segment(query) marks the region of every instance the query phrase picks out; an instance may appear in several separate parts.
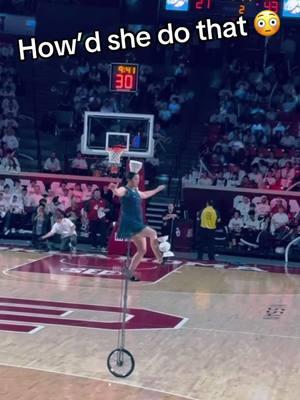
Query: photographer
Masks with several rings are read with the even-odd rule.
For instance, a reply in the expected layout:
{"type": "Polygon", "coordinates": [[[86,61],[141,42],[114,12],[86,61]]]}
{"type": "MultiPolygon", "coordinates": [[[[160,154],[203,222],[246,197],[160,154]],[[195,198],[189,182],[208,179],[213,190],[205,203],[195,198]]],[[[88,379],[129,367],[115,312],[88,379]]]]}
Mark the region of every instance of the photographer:
{"type": "Polygon", "coordinates": [[[179,218],[176,211],[175,207],[173,203],[170,203],[168,206],[167,210],[165,212],[162,217],[163,222],[162,233],[163,236],[167,235],[170,237],[170,241],[172,239],[171,237],[174,229],[174,225],[176,221],[179,218]]]}

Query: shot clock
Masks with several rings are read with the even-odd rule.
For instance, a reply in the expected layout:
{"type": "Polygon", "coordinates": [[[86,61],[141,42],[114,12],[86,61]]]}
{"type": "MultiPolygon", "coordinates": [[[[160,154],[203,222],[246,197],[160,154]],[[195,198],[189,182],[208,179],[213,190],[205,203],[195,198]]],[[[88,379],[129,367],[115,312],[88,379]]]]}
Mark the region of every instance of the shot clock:
{"type": "Polygon", "coordinates": [[[130,64],[126,63],[122,64],[118,63],[111,63],[110,82],[110,90],[113,92],[130,92],[134,93],[138,91],[139,66],[138,64],[130,64]]]}

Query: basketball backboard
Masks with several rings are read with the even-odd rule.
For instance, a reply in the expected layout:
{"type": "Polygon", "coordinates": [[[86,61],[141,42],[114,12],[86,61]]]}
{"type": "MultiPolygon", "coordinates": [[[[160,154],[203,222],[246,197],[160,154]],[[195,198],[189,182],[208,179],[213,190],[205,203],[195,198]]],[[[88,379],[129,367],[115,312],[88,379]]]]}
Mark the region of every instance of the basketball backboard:
{"type": "Polygon", "coordinates": [[[86,112],[84,120],[84,133],[82,143],[82,153],[89,155],[107,155],[107,148],[118,145],[126,146],[126,150],[123,155],[132,158],[148,158],[153,157],[154,151],[153,131],[154,119],[154,115],[140,114],[110,113],[92,112],[86,112]]]}

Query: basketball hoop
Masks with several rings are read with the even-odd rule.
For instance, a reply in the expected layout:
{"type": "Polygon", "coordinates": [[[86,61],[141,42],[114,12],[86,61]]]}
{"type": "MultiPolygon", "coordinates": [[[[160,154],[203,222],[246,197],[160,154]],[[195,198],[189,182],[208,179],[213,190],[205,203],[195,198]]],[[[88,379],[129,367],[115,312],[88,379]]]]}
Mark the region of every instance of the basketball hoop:
{"type": "Polygon", "coordinates": [[[126,149],[124,146],[118,145],[107,149],[109,160],[108,159],[109,164],[114,165],[121,165],[121,158],[126,149]]]}

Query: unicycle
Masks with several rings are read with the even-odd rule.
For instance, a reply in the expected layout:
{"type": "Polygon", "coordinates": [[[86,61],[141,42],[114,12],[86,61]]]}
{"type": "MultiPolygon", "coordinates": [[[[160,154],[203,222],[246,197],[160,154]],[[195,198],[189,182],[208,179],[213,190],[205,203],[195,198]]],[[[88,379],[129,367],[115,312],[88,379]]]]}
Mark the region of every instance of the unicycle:
{"type": "Polygon", "coordinates": [[[122,322],[121,329],[118,335],[118,347],[110,353],[107,359],[107,365],[108,369],[113,376],[120,378],[125,378],[131,375],[134,370],[135,366],[135,361],[133,356],[125,347],[126,321],[127,310],[128,290],[129,275],[130,247],[130,241],[128,241],[126,262],[125,266],[123,270],[123,274],[125,279],[122,282],[121,300],[122,318],[122,322]]]}

